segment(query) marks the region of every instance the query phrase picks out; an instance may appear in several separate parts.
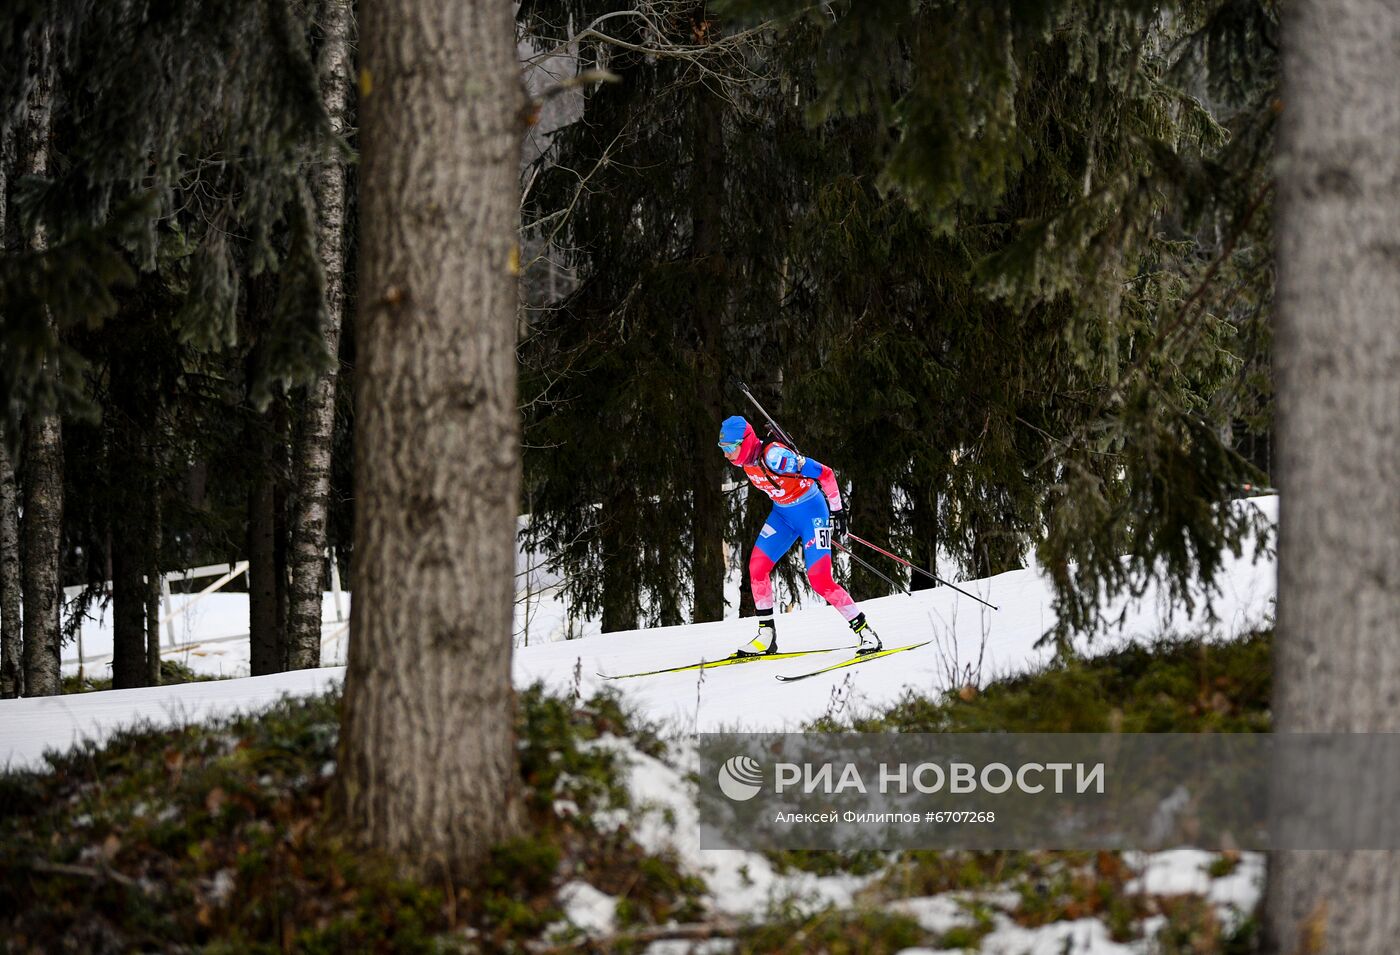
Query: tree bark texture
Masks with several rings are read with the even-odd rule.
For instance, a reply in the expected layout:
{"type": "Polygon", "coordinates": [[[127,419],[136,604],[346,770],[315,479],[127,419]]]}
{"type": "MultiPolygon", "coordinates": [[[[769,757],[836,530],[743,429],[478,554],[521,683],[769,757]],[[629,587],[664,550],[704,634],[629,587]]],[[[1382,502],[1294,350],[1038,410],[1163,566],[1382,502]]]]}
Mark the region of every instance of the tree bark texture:
{"type": "MultiPolygon", "coordinates": [[[[0,698],[12,698],[22,695],[23,689],[18,512],[18,501],[14,465],[10,453],[10,430],[5,416],[0,415],[0,698]]],[[[9,249],[11,223],[8,217],[8,194],[12,156],[13,134],[7,131],[0,141],[0,248],[9,249]]]]}
{"type": "MultiPolygon", "coordinates": [[[[287,625],[287,668],[294,669],[320,666],[320,657],[326,524],[329,498],[338,355],[344,307],[344,233],[346,205],[346,163],[338,157],[320,167],[316,174],[315,193],[318,215],[318,246],[325,275],[326,324],[322,331],[324,344],[334,364],[308,391],[299,422],[291,538],[289,607],[287,625]]],[[[319,17],[325,38],[322,56],[322,92],[325,109],[338,136],[346,134],[352,63],[353,3],[349,0],[324,0],[319,17]]]]}
{"type": "MultiPolygon", "coordinates": [[[[61,425],[58,415],[50,410],[32,409],[26,418],[23,491],[22,576],[24,661],[26,694],[32,696],[57,695],[60,691],[60,617],[62,598],[59,561],[63,492],[61,425]]],[[[37,81],[31,91],[18,167],[23,174],[47,176],[51,133],[52,73],[49,63],[49,36],[46,30],[36,42],[37,81]]],[[[30,238],[30,246],[37,251],[46,248],[47,239],[41,224],[30,238]]]]}
{"type": "MultiPolygon", "coordinates": [[[[726,517],[722,488],[724,469],[728,467],[716,449],[716,437],[722,416],[722,377],[724,372],[722,331],[727,289],[723,248],[724,168],[723,148],[723,100],[703,82],[693,85],[696,115],[694,155],[692,166],[692,256],[696,290],[692,298],[694,309],[695,366],[699,385],[692,446],[692,554],[693,594],[692,623],[724,619],[724,568],[723,547],[726,517]]],[[[705,18],[703,4],[698,17],[705,18]]]]}
{"type": "MultiPolygon", "coordinates": [[[[1394,627],[1400,616],[1400,369],[1400,74],[1400,7],[1389,0],[1301,0],[1284,8],[1284,87],[1277,202],[1278,278],[1274,365],[1278,379],[1279,587],[1273,712],[1277,732],[1400,732],[1400,647],[1394,627]]],[[[1266,928],[1273,952],[1346,955],[1393,952],[1400,933],[1400,855],[1395,852],[1276,852],[1271,861],[1266,896],[1266,928]]]]}
{"type": "Polygon", "coordinates": [[[0,419],[0,697],[11,698],[23,695],[19,537],[17,502],[17,490],[13,465],[8,449],[9,439],[7,424],[0,419]]]}
{"type": "Polygon", "coordinates": [[[22,582],[25,688],[27,696],[57,695],[60,691],[60,619],[62,592],[59,572],[60,540],[63,499],[61,430],[57,414],[32,414],[26,426],[25,474],[23,493],[22,557],[22,582]]]}
{"type": "Polygon", "coordinates": [[[493,845],[522,831],[511,678],[515,536],[521,462],[516,380],[518,168],[525,105],[510,5],[489,0],[366,0],[362,9],[360,283],[357,314],[355,521],[350,649],[345,690],[337,797],[343,820],[363,843],[397,854],[421,872],[467,875],[493,845]]]}

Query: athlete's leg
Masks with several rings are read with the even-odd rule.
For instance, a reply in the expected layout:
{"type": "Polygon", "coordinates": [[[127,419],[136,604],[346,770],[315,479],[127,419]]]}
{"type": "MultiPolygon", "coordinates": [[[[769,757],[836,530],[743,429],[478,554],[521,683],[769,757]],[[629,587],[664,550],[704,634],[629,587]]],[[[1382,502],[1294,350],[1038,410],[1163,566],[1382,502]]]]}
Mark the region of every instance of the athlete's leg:
{"type": "Polygon", "coordinates": [[[775,507],[766,520],[756,539],[749,561],[751,588],[756,608],[761,616],[771,615],[774,605],[771,577],[771,570],[798,538],[799,532],[785,520],[775,507]]]}
{"type": "Polygon", "coordinates": [[[784,516],[800,530],[803,538],[803,550],[809,584],[819,594],[849,622],[860,616],[860,610],[847,591],[835,582],[832,575],[831,540],[831,523],[826,501],[820,494],[787,508],[784,516]]]}
{"type": "Polygon", "coordinates": [[[775,509],[769,516],[759,534],[750,556],[750,583],[759,622],[757,637],[737,650],[739,655],[772,653],[777,651],[771,572],[776,563],[797,539],[798,532],[780,518],[775,509]]]}

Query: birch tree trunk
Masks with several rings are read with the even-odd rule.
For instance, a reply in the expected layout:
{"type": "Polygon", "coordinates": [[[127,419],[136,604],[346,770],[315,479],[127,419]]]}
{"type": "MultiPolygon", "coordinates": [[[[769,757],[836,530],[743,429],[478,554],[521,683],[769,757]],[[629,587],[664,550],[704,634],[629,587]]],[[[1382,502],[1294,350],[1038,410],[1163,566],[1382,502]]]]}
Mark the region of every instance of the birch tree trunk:
{"type": "MultiPolygon", "coordinates": [[[[60,691],[60,616],[62,597],[59,563],[63,498],[61,428],[59,416],[51,410],[32,409],[26,418],[23,495],[22,579],[25,688],[28,696],[57,695],[60,691]]],[[[46,30],[36,43],[37,82],[31,92],[19,167],[23,174],[42,176],[47,175],[51,129],[52,73],[49,62],[49,36],[46,30]]],[[[30,238],[31,248],[44,250],[47,238],[41,224],[30,238]]]]}
{"type": "Polygon", "coordinates": [[[337,795],[338,812],[362,842],[397,854],[421,872],[467,875],[492,845],[521,831],[510,672],[515,538],[520,476],[520,442],[516,389],[518,170],[525,100],[515,44],[511,4],[490,0],[366,0],[362,8],[360,293],[357,314],[355,521],[350,649],[345,689],[337,795]]]}
{"type": "MultiPolygon", "coordinates": [[[[1400,7],[1390,0],[1300,0],[1285,9],[1284,86],[1278,204],[1278,286],[1274,360],[1278,379],[1279,575],[1274,717],[1276,732],[1400,732],[1400,646],[1395,637],[1400,616],[1400,439],[1400,172],[1400,7]]],[[[1283,953],[1390,953],[1400,935],[1400,855],[1395,852],[1276,852],[1270,862],[1265,924],[1274,950],[1283,953]]]]}
{"type": "MultiPolygon", "coordinates": [[[[300,441],[294,464],[296,469],[291,537],[290,598],[287,626],[288,670],[320,666],[323,579],[337,372],[334,364],[308,391],[299,426],[300,441]]],[[[343,237],[346,207],[346,164],[338,159],[319,168],[314,188],[318,213],[318,245],[325,275],[326,319],[322,340],[334,363],[338,353],[343,317],[344,252],[343,237]]],[[[325,109],[338,136],[346,134],[352,57],[353,10],[351,0],[324,0],[320,18],[325,37],[322,59],[322,90],[325,109]]]]}

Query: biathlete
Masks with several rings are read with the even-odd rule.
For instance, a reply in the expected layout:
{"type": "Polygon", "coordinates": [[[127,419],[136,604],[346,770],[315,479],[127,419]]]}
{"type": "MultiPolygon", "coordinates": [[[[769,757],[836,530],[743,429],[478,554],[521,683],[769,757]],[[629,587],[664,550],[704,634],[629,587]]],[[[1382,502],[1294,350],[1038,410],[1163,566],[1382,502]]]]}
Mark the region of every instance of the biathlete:
{"type": "Polygon", "coordinates": [[[735,656],[757,656],[778,653],[770,572],[795,541],[802,540],[808,579],[814,590],[840,613],[860,640],[858,655],[881,650],[881,641],[847,591],[833,581],[831,553],[833,531],[839,542],[844,536],[847,523],[836,478],[832,469],[775,440],[765,445],[745,418],[735,415],[722,422],[718,445],[732,464],[743,469],[750,482],[773,500],[773,507],[758,536],[749,559],[752,593],[759,620],[757,637],[737,650],[735,656]]]}

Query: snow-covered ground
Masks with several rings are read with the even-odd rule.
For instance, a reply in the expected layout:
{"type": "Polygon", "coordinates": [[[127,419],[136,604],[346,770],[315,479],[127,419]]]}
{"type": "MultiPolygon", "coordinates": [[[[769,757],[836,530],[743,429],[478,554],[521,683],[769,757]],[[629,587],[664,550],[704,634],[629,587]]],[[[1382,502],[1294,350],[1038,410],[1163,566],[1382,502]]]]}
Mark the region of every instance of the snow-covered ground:
{"type": "MultiPolygon", "coordinates": [[[[726,656],[752,633],[753,621],[734,618],[715,623],[599,634],[596,621],[570,620],[549,579],[533,581],[531,599],[517,604],[514,680],[589,693],[610,684],[643,716],[666,724],[677,738],[696,730],[793,728],[828,711],[875,707],[895,700],[910,688],[929,691],[1024,671],[1047,658],[1035,645],[1052,622],[1050,582],[1034,568],[961,585],[1000,607],[995,611],[945,588],[861,603],[888,647],[931,640],[919,650],[794,684],[777,684],[775,674],[804,672],[845,656],[837,651],[796,659],[633,679],[606,681],[599,673],[622,674],[726,656]]],[[[66,748],[81,738],[103,739],[117,728],[139,722],[176,725],[258,708],[283,696],[318,693],[341,682],[344,667],[328,665],[318,670],[192,684],[0,702],[0,767],[41,767],[45,750],[66,748]]],[[[759,853],[702,851],[687,774],[694,753],[681,739],[668,763],[640,753],[623,740],[603,740],[597,744],[616,747],[630,775],[630,788],[640,811],[627,820],[640,844],[651,850],[673,847],[686,866],[706,878],[714,911],[741,917],[763,915],[772,906],[850,905],[874,877],[779,874],[759,853]]],[[[1160,593],[1126,605],[1122,627],[1093,636],[1097,648],[1171,631],[1233,637],[1271,620],[1276,583],[1273,557],[1249,553],[1227,561],[1212,623],[1200,612],[1171,619],[1160,593]]],[[[247,596],[213,592],[201,598],[173,597],[175,633],[165,654],[209,675],[248,673],[247,596]]],[[[1181,850],[1128,858],[1138,876],[1130,889],[1155,895],[1196,894],[1208,900],[1226,926],[1252,909],[1262,888],[1262,858],[1247,853],[1233,874],[1213,879],[1206,871],[1211,854],[1181,850]]],[[[1153,926],[1143,924],[1147,937],[1127,944],[1112,941],[1103,922],[1090,918],[1027,929],[1008,917],[1016,902],[983,892],[978,903],[994,909],[992,931],[981,942],[982,952],[1114,955],[1150,952],[1153,926]]],[[[851,637],[839,616],[826,607],[810,607],[779,616],[779,643],[784,650],[850,646],[851,637]]],[[[574,925],[600,935],[611,931],[614,899],[578,881],[561,891],[561,902],[574,925]]],[[[891,903],[937,934],[968,921],[966,902],[952,894],[891,903]]],[[[109,673],[111,642],[110,611],[83,622],[82,665],[91,676],[109,673]]],[[[348,637],[348,597],[339,608],[329,593],[324,606],[323,657],[327,664],[343,663],[348,637]]],[[[692,950],[689,943],[656,942],[652,955],[692,950]]],[[[76,672],[79,662],[76,644],[65,649],[65,673],[76,672]]],[[[1275,497],[1245,502],[1276,518],[1275,497]]],[[[737,604],[737,581],[730,581],[729,598],[737,604]]],[[[720,952],[724,941],[705,943],[720,952]]]]}
{"type": "MultiPolygon", "coordinates": [[[[520,687],[539,681],[553,688],[579,688],[585,695],[611,684],[644,716],[668,724],[675,732],[793,728],[838,706],[846,711],[893,702],[909,688],[930,691],[1023,671],[1045,660],[1049,652],[1034,646],[1052,622],[1050,581],[1033,568],[960,585],[999,606],[996,612],[946,587],[861,602],[888,647],[931,640],[919,650],[796,683],[777,684],[775,675],[798,673],[844,658],[839,652],[653,677],[606,681],[599,674],[624,674],[726,656],[752,634],[753,621],[734,617],[721,622],[603,634],[519,646],[514,653],[514,677],[520,687]]],[[[332,598],[325,595],[322,670],[235,680],[0,702],[0,766],[20,767],[40,764],[45,749],[64,749],[82,737],[102,738],[114,728],[142,720],[166,725],[256,707],[283,695],[315,692],[342,679],[349,630],[332,598]]],[[[1219,622],[1208,624],[1203,609],[1165,624],[1168,608],[1156,591],[1128,604],[1122,627],[1095,635],[1095,647],[1105,647],[1172,629],[1186,634],[1208,630],[1227,640],[1272,618],[1276,572],[1274,558],[1247,553],[1227,561],[1214,607],[1219,622]]],[[[212,593],[182,613],[187,597],[175,596],[177,638],[165,654],[209,675],[248,674],[247,594],[212,593]]],[[[851,636],[838,614],[823,605],[778,615],[779,645],[785,650],[850,646],[851,636]]],[[[87,674],[101,677],[110,673],[111,611],[83,624],[83,649],[87,674]]],[[[535,602],[530,610],[538,634],[563,634],[571,625],[559,618],[563,605],[551,599],[535,602]]],[[[1245,503],[1275,517],[1277,498],[1257,498],[1245,503]]],[[[77,672],[76,646],[65,647],[65,673],[77,672]]],[[[517,630],[525,610],[517,604],[517,630]]]]}

